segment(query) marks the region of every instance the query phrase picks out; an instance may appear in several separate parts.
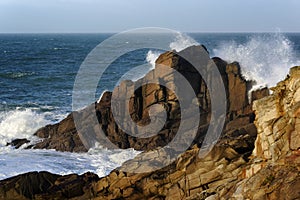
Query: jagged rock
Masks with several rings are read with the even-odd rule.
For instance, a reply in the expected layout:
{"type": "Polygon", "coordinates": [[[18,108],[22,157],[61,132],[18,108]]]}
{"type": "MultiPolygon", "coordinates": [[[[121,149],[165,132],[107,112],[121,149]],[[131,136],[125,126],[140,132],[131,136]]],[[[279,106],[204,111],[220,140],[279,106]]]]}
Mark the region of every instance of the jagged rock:
{"type": "Polygon", "coordinates": [[[269,165],[258,172],[248,179],[244,180],[243,184],[239,186],[243,189],[240,195],[246,198],[255,200],[272,199],[300,199],[300,177],[299,168],[291,165],[280,165],[269,165]]]}

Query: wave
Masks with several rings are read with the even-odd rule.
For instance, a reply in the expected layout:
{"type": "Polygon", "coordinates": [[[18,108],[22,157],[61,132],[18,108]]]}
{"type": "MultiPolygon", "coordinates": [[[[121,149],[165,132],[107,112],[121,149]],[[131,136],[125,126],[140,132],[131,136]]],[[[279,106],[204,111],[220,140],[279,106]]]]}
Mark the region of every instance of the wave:
{"type": "Polygon", "coordinates": [[[47,117],[47,113],[38,113],[34,111],[31,109],[24,109],[16,108],[18,109],[6,112],[1,112],[0,115],[0,145],[6,145],[8,141],[9,142],[14,139],[21,138],[25,138],[29,139],[33,137],[34,132],[45,125],[50,123],[50,121],[46,119],[47,117]]]}
{"type": "Polygon", "coordinates": [[[0,73],[0,77],[14,79],[26,77],[36,75],[36,73],[34,72],[9,72],[5,73],[0,73]]]}
{"type": "Polygon", "coordinates": [[[246,43],[240,44],[235,41],[230,41],[224,42],[217,47],[217,48],[213,50],[214,55],[218,56],[230,62],[236,61],[240,62],[242,73],[247,80],[253,80],[257,83],[256,87],[263,86],[275,86],[277,82],[284,79],[288,73],[290,68],[294,66],[297,62],[292,42],[286,37],[280,33],[271,33],[265,34],[255,35],[251,36],[246,43]]]}
{"type": "Polygon", "coordinates": [[[52,49],[54,50],[68,50],[69,48],[56,47],[54,48],[52,49]]]}

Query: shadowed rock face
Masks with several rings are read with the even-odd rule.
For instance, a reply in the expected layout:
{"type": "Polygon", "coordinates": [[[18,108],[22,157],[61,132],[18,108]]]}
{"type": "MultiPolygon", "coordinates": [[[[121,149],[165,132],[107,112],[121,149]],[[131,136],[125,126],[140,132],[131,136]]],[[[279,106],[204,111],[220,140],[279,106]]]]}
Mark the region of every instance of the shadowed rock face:
{"type": "MultiPolygon", "coordinates": [[[[209,121],[210,96],[200,78],[194,88],[199,90],[199,106],[204,114],[207,108],[207,117],[201,122],[204,127],[200,126],[198,135],[190,149],[183,153],[171,164],[157,171],[146,173],[129,173],[128,170],[138,172],[150,166],[153,160],[157,162],[163,162],[164,153],[158,155],[154,153],[148,156],[152,147],[163,146],[165,141],[158,137],[154,146],[147,140],[140,140],[138,144],[131,142],[130,136],[116,130],[110,109],[111,92],[105,93],[100,102],[90,107],[96,108],[100,128],[106,131],[107,136],[119,146],[141,148],[147,151],[128,161],[105,177],[99,179],[90,174],[81,176],[73,175],[63,177],[47,173],[47,178],[37,178],[36,172],[11,178],[0,182],[0,197],[5,200],[10,194],[16,199],[27,199],[33,196],[37,199],[61,199],[69,197],[76,199],[151,199],[244,199],[277,199],[300,199],[300,142],[299,138],[300,128],[299,124],[300,112],[300,67],[292,68],[287,79],[279,83],[276,87],[272,88],[273,93],[269,95],[269,90],[265,88],[251,93],[251,99],[255,101],[250,104],[247,96],[250,85],[241,75],[238,63],[229,64],[218,58],[214,59],[223,77],[228,99],[226,122],[220,139],[211,151],[204,157],[199,157],[202,134],[205,130],[205,126],[209,121]],[[31,186],[33,182],[41,185],[41,189],[33,190],[31,186]],[[55,184],[59,185],[56,190],[52,189],[55,184]],[[72,193],[70,188],[76,188],[76,192],[72,193]],[[85,180],[85,176],[94,178],[85,180]],[[74,196],[62,196],[66,193],[74,196]],[[20,190],[20,179],[23,186],[20,190]],[[140,160],[147,160],[146,164],[140,160]],[[42,188],[51,188],[46,190],[42,188]]],[[[137,115],[134,119],[140,123],[147,123],[147,113],[141,112],[147,109],[147,101],[157,102],[157,98],[147,98],[154,91],[160,91],[161,87],[152,84],[150,88],[143,88],[132,96],[132,101],[140,103],[132,109],[132,114],[137,115]]],[[[172,51],[161,55],[157,62],[176,67],[180,62],[172,51]]],[[[177,102],[168,91],[163,96],[166,103],[177,102]]],[[[116,89],[126,89],[135,84],[132,82],[124,82],[116,89]]],[[[176,124],[176,108],[172,117],[168,118],[169,122],[176,124]]],[[[84,117],[90,116],[86,109],[84,117]]],[[[48,129],[50,134],[53,128],[48,129]]]]}
{"type": "Polygon", "coordinates": [[[31,199],[53,199],[54,197],[57,199],[71,199],[75,197],[78,199],[88,199],[93,196],[93,192],[91,189],[92,184],[99,180],[98,176],[90,173],[87,173],[80,176],[75,174],[65,176],[55,175],[48,172],[33,172],[24,174],[14,178],[10,178],[0,182],[0,199],[11,200],[24,199],[22,200],[31,199]]]}

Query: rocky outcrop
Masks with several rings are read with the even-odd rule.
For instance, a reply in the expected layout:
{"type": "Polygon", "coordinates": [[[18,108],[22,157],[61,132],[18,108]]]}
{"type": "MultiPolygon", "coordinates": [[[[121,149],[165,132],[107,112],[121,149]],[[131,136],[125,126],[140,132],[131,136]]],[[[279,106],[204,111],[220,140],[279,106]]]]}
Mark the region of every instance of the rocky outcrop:
{"type": "MultiPolygon", "coordinates": [[[[112,142],[123,148],[132,147],[146,150],[135,158],[124,163],[121,167],[114,170],[107,176],[99,179],[93,174],[62,176],[45,173],[31,173],[11,178],[0,182],[0,197],[4,199],[11,196],[17,199],[33,198],[38,199],[129,199],[209,199],[258,199],[300,199],[300,145],[299,138],[300,128],[298,120],[300,116],[300,67],[295,67],[291,69],[289,76],[275,87],[270,89],[274,92],[269,95],[269,89],[265,88],[251,93],[251,98],[247,98],[251,83],[243,80],[238,63],[229,64],[218,58],[212,58],[218,67],[223,79],[227,95],[227,112],[225,125],[220,139],[209,153],[203,157],[199,156],[205,125],[210,121],[210,104],[209,95],[201,77],[192,78],[194,84],[193,89],[199,91],[197,97],[202,113],[206,116],[200,125],[198,134],[190,148],[179,156],[175,161],[163,168],[152,172],[139,173],[154,165],[161,165],[168,159],[167,152],[161,151],[158,155],[156,151],[174,137],[168,131],[177,129],[171,125],[177,125],[177,115],[176,101],[171,92],[165,90],[156,84],[139,88],[131,98],[132,104],[131,113],[133,119],[140,123],[148,123],[147,107],[153,103],[162,102],[176,107],[170,110],[172,117],[166,118],[170,124],[166,123],[163,130],[155,138],[136,140],[119,130],[111,114],[111,93],[107,92],[102,97],[100,102],[91,106],[81,113],[73,113],[73,115],[82,114],[84,119],[90,119],[89,109],[96,110],[98,125],[112,142]]],[[[171,51],[161,55],[157,62],[178,69],[188,70],[185,75],[190,77],[188,65],[171,51]]],[[[60,126],[61,133],[74,131],[74,124],[69,122],[69,126],[63,126],[69,121],[64,121],[59,124],[46,127],[39,130],[37,134],[50,139],[56,135],[60,126]]],[[[128,81],[124,81],[115,90],[128,91],[135,83],[128,81]]],[[[145,78],[154,77],[153,70],[147,74],[145,78]]]]}
{"type": "MultiPolygon", "coordinates": [[[[181,155],[179,159],[169,166],[153,173],[135,174],[123,173],[122,168],[127,169],[134,166],[134,170],[139,171],[138,167],[144,167],[137,164],[143,155],[139,155],[133,160],[127,162],[119,169],[115,170],[109,175],[101,179],[95,186],[95,190],[99,199],[180,199],[300,199],[300,183],[299,179],[300,169],[300,149],[297,135],[300,130],[298,126],[297,120],[299,116],[300,67],[296,67],[291,69],[289,77],[274,87],[271,95],[264,89],[255,92],[251,97],[264,97],[253,102],[253,107],[256,113],[255,124],[257,126],[258,134],[255,141],[251,131],[225,131],[223,136],[208,155],[201,159],[198,154],[200,148],[196,146],[181,155]],[[247,152],[253,149],[251,157],[247,152]]],[[[236,128],[243,124],[238,122],[236,128]]],[[[149,162],[154,159],[156,158],[149,158],[149,162]]]]}
{"type": "MultiPolygon", "coordinates": [[[[118,100],[130,95],[129,108],[131,120],[142,126],[147,125],[150,121],[149,111],[151,106],[157,104],[162,105],[167,112],[167,119],[161,130],[155,135],[151,137],[135,137],[136,130],[129,129],[132,134],[128,134],[119,127],[115,120],[116,115],[123,117],[122,109],[115,108],[119,112],[113,116],[112,112],[113,106],[123,106],[120,104],[111,104],[112,92],[105,92],[100,101],[80,111],[71,113],[68,117],[56,124],[52,125],[48,125],[38,130],[35,135],[44,139],[32,147],[42,149],[54,149],[61,151],[82,152],[93,146],[97,140],[102,146],[111,142],[119,148],[133,148],[137,150],[149,150],[164,146],[170,142],[175,136],[181,121],[181,115],[179,102],[174,92],[161,85],[165,84],[174,89],[177,87],[174,74],[168,72],[168,68],[174,69],[182,74],[192,87],[196,95],[196,99],[189,103],[195,103],[199,106],[201,113],[200,127],[194,141],[191,145],[196,144],[201,144],[210,121],[211,113],[211,105],[209,93],[205,82],[192,65],[175,52],[170,51],[160,55],[156,62],[156,68],[147,73],[144,77],[135,82],[129,81],[122,81],[119,86],[114,89],[114,93],[119,95],[118,100]],[[148,84],[140,86],[142,82],[154,82],[163,84],[148,84]],[[74,115],[77,120],[77,129],[74,123],[74,115]]],[[[227,97],[227,105],[226,127],[225,131],[236,131],[244,128],[242,126],[248,126],[245,130],[255,131],[252,124],[254,118],[253,112],[249,103],[247,93],[251,86],[251,82],[247,82],[241,75],[239,63],[228,64],[220,58],[216,57],[203,65],[204,70],[209,71],[213,61],[218,68],[223,80],[227,97]]],[[[206,50],[201,47],[193,46],[182,51],[181,54],[191,57],[199,55],[206,50]]],[[[191,110],[189,114],[191,117],[185,121],[193,121],[193,115],[198,114],[195,110],[191,110]]],[[[122,121],[123,124],[129,124],[129,121],[122,121]]],[[[213,80],[213,79],[207,76],[207,80],[213,80]]],[[[185,127],[186,131],[189,131],[189,127],[185,127]]]]}

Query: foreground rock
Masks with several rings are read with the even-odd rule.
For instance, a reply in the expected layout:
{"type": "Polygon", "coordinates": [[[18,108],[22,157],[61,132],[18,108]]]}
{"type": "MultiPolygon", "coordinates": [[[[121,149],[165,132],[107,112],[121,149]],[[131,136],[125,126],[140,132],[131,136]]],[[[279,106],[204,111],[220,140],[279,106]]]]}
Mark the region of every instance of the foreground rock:
{"type": "Polygon", "coordinates": [[[11,200],[15,200],[20,199],[24,200],[29,199],[53,199],[54,195],[56,199],[71,199],[76,197],[76,199],[89,199],[94,196],[94,191],[92,191],[92,184],[99,180],[98,176],[90,173],[87,173],[80,176],[75,174],[65,176],[55,175],[48,172],[33,172],[24,174],[17,177],[11,178],[1,181],[0,188],[0,199],[11,200]]]}

